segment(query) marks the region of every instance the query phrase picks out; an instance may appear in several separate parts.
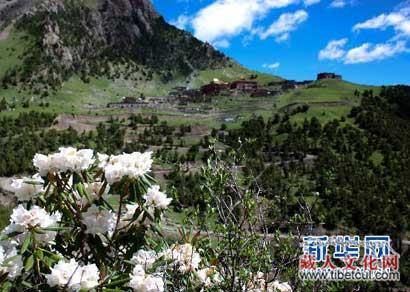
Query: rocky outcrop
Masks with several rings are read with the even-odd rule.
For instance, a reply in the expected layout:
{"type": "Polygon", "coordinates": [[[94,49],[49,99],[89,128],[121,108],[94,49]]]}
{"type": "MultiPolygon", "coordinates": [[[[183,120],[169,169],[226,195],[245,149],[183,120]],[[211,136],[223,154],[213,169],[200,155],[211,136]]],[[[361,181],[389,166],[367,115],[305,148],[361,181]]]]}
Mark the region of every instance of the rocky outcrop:
{"type": "Polygon", "coordinates": [[[33,7],[35,1],[33,0],[6,0],[4,1],[0,1],[0,31],[10,24],[11,21],[17,18],[25,13],[33,7]]]}

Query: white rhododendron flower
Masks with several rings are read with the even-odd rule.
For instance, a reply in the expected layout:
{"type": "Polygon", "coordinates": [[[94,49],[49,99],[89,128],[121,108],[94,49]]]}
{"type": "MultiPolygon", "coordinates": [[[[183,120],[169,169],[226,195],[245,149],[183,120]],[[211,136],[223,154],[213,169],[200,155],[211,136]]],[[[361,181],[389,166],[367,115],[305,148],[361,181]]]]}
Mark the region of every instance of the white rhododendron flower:
{"type": "Polygon", "coordinates": [[[192,245],[188,243],[182,245],[178,244],[173,245],[163,254],[166,259],[171,260],[178,266],[179,271],[183,273],[192,272],[198,269],[201,259],[199,253],[197,253],[192,245]]]}
{"type": "Polygon", "coordinates": [[[108,233],[109,235],[113,233],[115,228],[117,218],[116,214],[109,210],[101,209],[95,205],[91,205],[86,212],[82,214],[83,216],[82,222],[86,225],[87,229],[86,228],[86,233],[96,235],[94,234],[101,233],[103,234],[108,233]]]}
{"type": "Polygon", "coordinates": [[[157,255],[155,251],[153,251],[139,250],[136,254],[135,252],[131,260],[131,262],[135,265],[139,265],[143,266],[145,270],[150,269],[153,265],[155,262],[157,258],[157,255]]]}
{"type": "Polygon", "coordinates": [[[41,176],[46,176],[48,172],[49,172],[53,169],[50,157],[42,154],[35,154],[34,158],[33,159],[33,164],[38,171],[41,176]]]}
{"type": "Polygon", "coordinates": [[[58,149],[61,151],[52,155],[52,160],[56,166],[58,170],[63,172],[68,171],[79,172],[88,169],[95,161],[93,158],[93,150],[87,149],[78,150],[72,147],[63,148],[63,147],[58,149]]]}
{"type": "Polygon", "coordinates": [[[8,273],[8,275],[7,275],[9,279],[13,279],[21,274],[21,273],[23,266],[21,255],[18,255],[17,250],[15,247],[11,247],[7,248],[3,246],[0,246],[0,273],[8,273]]]}
{"type": "Polygon", "coordinates": [[[109,164],[104,167],[105,177],[108,183],[111,184],[121,181],[124,175],[125,177],[125,172],[122,166],[118,164],[109,164]]]}
{"type": "Polygon", "coordinates": [[[165,284],[161,276],[157,275],[150,275],[145,273],[144,267],[140,265],[136,265],[133,270],[133,272],[131,275],[131,280],[129,284],[129,287],[133,288],[134,291],[141,292],[163,292],[165,289],[165,284]]]}
{"type": "Polygon", "coordinates": [[[54,287],[59,286],[59,287],[66,286],[74,290],[73,287],[78,290],[81,279],[81,269],[78,263],[73,259],[66,263],[64,260],[59,261],[51,270],[51,274],[46,275],[47,281],[50,287],[54,287]]]}
{"type": "Polygon", "coordinates": [[[146,201],[147,206],[153,207],[158,209],[162,209],[162,210],[166,209],[173,199],[169,198],[168,198],[166,194],[162,192],[160,192],[160,187],[157,185],[154,186],[148,189],[147,194],[143,197],[146,201]]]}
{"type": "Polygon", "coordinates": [[[18,200],[19,201],[28,201],[43,191],[43,186],[44,182],[42,178],[37,174],[29,178],[30,177],[25,177],[21,179],[13,179],[11,185],[11,189],[14,193],[18,200]]]}
{"type": "Polygon", "coordinates": [[[213,267],[205,268],[201,269],[195,272],[195,274],[199,280],[202,286],[207,287],[209,287],[220,282],[221,281],[219,273],[216,271],[216,267],[212,266],[213,267]]]}
{"type": "Polygon", "coordinates": [[[95,264],[92,264],[82,267],[82,272],[80,284],[81,289],[91,289],[97,286],[98,286],[99,278],[100,277],[98,268],[95,264]]]}
{"type": "MultiPolygon", "coordinates": [[[[18,205],[13,211],[10,218],[10,223],[4,230],[5,234],[10,234],[14,232],[20,232],[23,233],[16,236],[18,244],[22,241],[29,229],[36,227],[45,229],[43,228],[57,227],[58,223],[61,219],[61,213],[57,212],[50,215],[47,211],[43,209],[38,206],[32,206],[30,210],[28,210],[22,205],[18,205]]],[[[47,231],[40,234],[36,234],[36,240],[46,243],[50,243],[55,239],[56,233],[55,231],[47,231]]]]}
{"type": "Polygon", "coordinates": [[[99,276],[100,278],[98,267],[94,264],[89,265],[85,266],[82,266],[73,259],[71,259],[68,263],[63,260],[59,261],[51,270],[51,274],[46,275],[47,282],[50,287],[67,287],[71,291],[78,291],[81,289],[90,289],[95,288],[98,284],[99,276]]]}
{"type": "Polygon", "coordinates": [[[195,272],[196,275],[200,281],[202,285],[206,286],[204,287],[208,287],[212,284],[211,279],[208,274],[208,268],[204,268],[204,269],[199,270],[195,272]]]}
{"type": "Polygon", "coordinates": [[[107,164],[110,156],[106,154],[101,153],[97,153],[98,168],[103,169],[107,164]]]}
{"type": "Polygon", "coordinates": [[[268,284],[270,285],[268,286],[273,288],[272,291],[288,292],[292,292],[292,289],[290,285],[286,282],[281,283],[278,281],[273,281],[275,282],[268,284]]]}
{"type": "Polygon", "coordinates": [[[134,178],[138,178],[144,175],[150,171],[153,162],[151,156],[152,152],[141,153],[139,152],[135,152],[130,154],[123,153],[125,154],[110,157],[107,163],[104,167],[105,176],[107,181],[111,184],[115,183],[119,181],[124,177],[134,178]]]}
{"type": "Polygon", "coordinates": [[[93,150],[87,149],[78,150],[72,147],[60,147],[59,152],[51,154],[47,156],[40,154],[36,154],[33,159],[33,163],[41,175],[44,176],[50,172],[64,172],[68,171],[77,172],[88,169],[95,162],[93,150]]]}

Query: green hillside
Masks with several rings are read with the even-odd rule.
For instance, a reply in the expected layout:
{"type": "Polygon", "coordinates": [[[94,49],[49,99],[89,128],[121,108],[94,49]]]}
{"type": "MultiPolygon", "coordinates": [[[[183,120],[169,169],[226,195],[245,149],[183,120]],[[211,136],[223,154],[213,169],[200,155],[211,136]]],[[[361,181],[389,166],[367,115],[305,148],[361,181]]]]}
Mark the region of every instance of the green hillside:
{"type": "Polygon", "coordinates": [[[2,37],[0,37],[0,80],[2,79],[7,71],[21,65],[21,58],[23,53],[25,49],[30,43],[29,38],[26,34],[7,28],[3,33],[2,37]]]}
{"type": "MultiPolygon", "coordinates": [[[[78,75],[73,75],[59,87],[42,94],[25,88],[24,84],[0,86],[0,98],[5,97],[8,103],[14,107],[12,111],[5,112],[1,114],[14,115],[22,111],[40,110],[58,113],[103,114],[121,113],[121,110],[106,110],[106,103],[120,101],[122,96],[165,96],[176,86],[185,86],[189,88],[198,88],[216,78],[227,82],[243,78],[256,80],[261,85],[265,85],[270,82],[282,80],[280,77],[247,69],[234,61],[230,60],[223,68],[217,69],[196,70],[187,76],[175,70],[172,74],[172,79],[164,81],[163,75],[152,71],[149,67],[138,65],[138,70],[130,73],[127,69],[127,64],[109,64],[116,73],[111,76],[90,76],[86,81],[78,75]]],[[[309,112],[292,115],[292,120],[300,122],[307,118],[315,116],[324,121],[347,116],[352,107],[360,102],[360,97],[354,94],[356,90],[361,92],[370,88],[377,92],[377,87],[365,86],[337,80],[323,80],[276,97],[255,98],[243,96],[233,97],[216,97],[211,104],[195,104],[187,106],[197,108],[202,112],[209,115],[209,119],[204,119],[204,123],[220,123],[227,119],[233,119],[232,126],[240,124],[242,120],[256,113],[269,118],[274,112],[285,112],[300,105],[309,104],[309,112]]],[[[26,48],[32,46],[32,40],[25,34],[10,28],[9,33],[3,33],[0,43],[0,79],[4,77],[6,72],[23,64],[21,60],[26,48]]],[[[150,114],[154,113],[173,122],[191,120],[191,118],[175,110],[165,109],[160,110],[142,109],[143,113],[150,114]]]]}
{"type": "Polygon", "coordinates": [[[349,113],[352,107],[359,104],[361,99],[361,94],[366,90],[373,90],[374,94],[380,91],[380,87],[356,84],[350,82],[337,80],[320,80],[322,81],[317,81],[305,88],[297,89],[279,97],[277,103],[279,110],[283,112],[301,105],[305,104],[309,106],[308,112],[304,113],[299,113],[293,116],[291,120],[298,122],[303,122],[305,118],[317,117],[323,122],[327,122],[337,118],[346,117],[349,113]]]}
{"type": "Polygon", "coordinates": [[[255,81],[262,85],[266,85],[270,82],[284,80],[277,76],[272,75],[251,70],[244,67],[235,62],[231,62],[229,65],[222,69],[210,70],[203,70],[195,74],[194,81],[190,83],[194,87],[199,87],[199,86],[207,83],[215,78],[225,81],[230,82],[242,78],[248,78],[253,75],[255,81]]]}
{"type": "Polygon", "coordinates": [[[310,104],[320,102],[333,102],[358,103],[359,101],[355,94],[355,90],[361,91],[369,89],[378,90],[377,87],[356,84],[345,81],[335,80],[321,80],[313,83],[306,88],[294,90],[289,93],[282,96],[280,100],[280,105],[283,106],[292,103],[308,103],[310,104]]]}

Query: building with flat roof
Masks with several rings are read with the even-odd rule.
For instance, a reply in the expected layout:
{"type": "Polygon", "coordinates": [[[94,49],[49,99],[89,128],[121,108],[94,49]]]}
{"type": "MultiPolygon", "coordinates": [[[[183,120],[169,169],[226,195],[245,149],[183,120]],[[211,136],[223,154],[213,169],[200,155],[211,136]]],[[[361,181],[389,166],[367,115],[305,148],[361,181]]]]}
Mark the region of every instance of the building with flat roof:
{"type": "Polygon", "coordinates": [[[342,76],[340,75],[336,75],[338,74],[325,72],[323,73],[319,73],[317,76],[317,80],[332,79],[338,80],[342,80],[342,76]]]}
{"type": "Polygon", "coordinates": [[[230,89],[229,88],[229,83],[221,81],[217,79],[215,79],[211,82],[201,87],[201,92],[206,95],[216,95],[220,93],[221,91],[230,89]]]}
{"type": "Polygon", "coordinates": [[[230,84],[230,88],[233,89],[247,91],[252,91],[257,89],[258,88],[258,84],[256,81],[238,80],[239,81],[235,81],[230,84]]]}

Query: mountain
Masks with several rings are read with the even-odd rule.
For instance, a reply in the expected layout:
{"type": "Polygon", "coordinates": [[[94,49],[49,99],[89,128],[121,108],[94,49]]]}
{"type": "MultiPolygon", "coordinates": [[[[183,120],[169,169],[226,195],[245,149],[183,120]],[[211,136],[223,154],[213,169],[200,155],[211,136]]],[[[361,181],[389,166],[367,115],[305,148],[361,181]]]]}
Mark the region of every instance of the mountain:
{"type": "Polygon", "coordinates": [[[176,75],[188,76],[193,73],[202,70],[211,70],[224,68],[232,64],[231,60],[208,44],[200,41],[187,32],[180,30],[169,24],[157,13],[149,0],[49,0],[45,1],[23,0],[14,0],[0,6],[0,15],[6,15],[0,23],[0,30],[13,30],[22,40],[24,48],[18,58],[18,62],[3,73],[3,86],[23,84],[36,91],[57,88],[74,75],[79,75],[84,82],[93,76],[117,77],[120,71],[129,76],[141,70],[149,82],[155,73],[165,83],[174,79],[176,75]]]}

